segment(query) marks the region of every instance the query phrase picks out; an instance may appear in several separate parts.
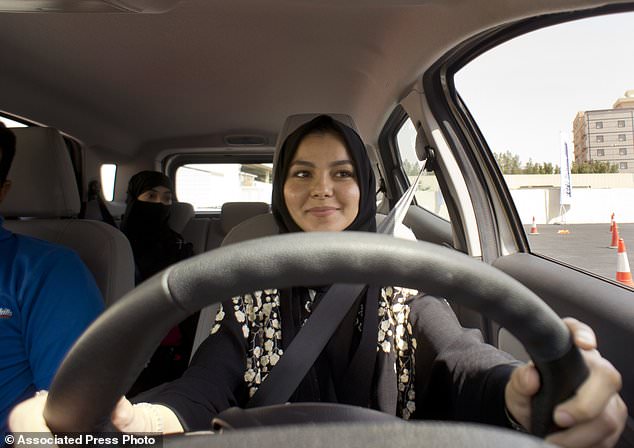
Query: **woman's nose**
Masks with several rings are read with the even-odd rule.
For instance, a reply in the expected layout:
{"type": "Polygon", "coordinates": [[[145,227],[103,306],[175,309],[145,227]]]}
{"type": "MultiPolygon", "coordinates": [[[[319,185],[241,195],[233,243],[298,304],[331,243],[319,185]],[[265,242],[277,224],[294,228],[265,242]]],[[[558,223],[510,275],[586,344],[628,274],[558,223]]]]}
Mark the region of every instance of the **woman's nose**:
{"type": "Polygon", "coordinates": [[[328,197],[332,195],[333,191],[333,186],[332,181],[329,176],[323,175],[325,176],[315,176],[311,186],[311,196],[316,197],[328,197]]]}

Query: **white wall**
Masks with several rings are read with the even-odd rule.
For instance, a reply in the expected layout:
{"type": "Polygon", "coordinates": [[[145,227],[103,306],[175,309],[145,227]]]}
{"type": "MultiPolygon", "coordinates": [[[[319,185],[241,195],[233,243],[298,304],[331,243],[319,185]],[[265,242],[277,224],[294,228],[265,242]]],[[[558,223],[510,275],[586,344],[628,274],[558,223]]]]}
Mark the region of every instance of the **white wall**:
{"type": "MultiPolygon", "coordinates": [[[[615,220],[620,223],[634,223],[634,188],[595,189],[591,188],[573,188],[571,205],[566,206],[565,221],[570,224],[587,223],[609,223],[611,214],[615,212],[615,220]]],[[[522,222],[529,225],[534,215],[537,224],[549,224],[560,223],[562,218],[560,211],[559,196],[559,188],[532,188],[524,189],[510,190],[522,222]]]]}

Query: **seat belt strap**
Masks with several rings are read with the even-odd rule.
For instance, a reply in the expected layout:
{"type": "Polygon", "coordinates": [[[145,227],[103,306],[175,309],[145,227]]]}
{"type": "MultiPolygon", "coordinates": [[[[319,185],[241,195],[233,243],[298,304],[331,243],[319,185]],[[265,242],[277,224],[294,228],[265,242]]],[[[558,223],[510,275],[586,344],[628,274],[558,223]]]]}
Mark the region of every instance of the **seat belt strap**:
{"type": "MultiPolygon", "coordinates": [[[[315,309],[289,345],[283,355],[248,402],[245,408],[251,408],[284,403],[288,401],[315,362],[326,345],[361,293],[365,291],[367,285],[357,284],[334,284],[328,290],[315,309]]],[[[425,164],[423,160],[421,169],[414,182],[399,200],[396,205],[384,220],[377,228],[377,233],[393,235],[396,227],[401,224],[417,189],[425,164]]]]}

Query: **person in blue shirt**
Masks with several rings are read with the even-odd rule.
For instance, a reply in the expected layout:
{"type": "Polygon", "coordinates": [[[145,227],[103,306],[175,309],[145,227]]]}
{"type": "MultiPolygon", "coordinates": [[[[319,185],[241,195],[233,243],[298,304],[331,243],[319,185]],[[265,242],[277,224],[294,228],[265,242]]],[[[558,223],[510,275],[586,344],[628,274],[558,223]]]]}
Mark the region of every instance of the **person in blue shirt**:
{"type": "MultiPolygon", "coordinates": [[[[66,353],[77,338],[103,309],[103,300],[92,275],[75,252],[62,246],[37,239],[13,233],[3,227],[3,218],[0,216],[0,339],[2,343],[0,355],[0,444],[4,447],[4,436],[8,430],[7,419],[10,410],[18,403],[34,395],[37,391],[48,388],[54,375],[66,353]]],[[[0,203],[6,197],[11,187],[11,182],[7,177],[15,151],[15,135],[0,122],[0,203]]]]}

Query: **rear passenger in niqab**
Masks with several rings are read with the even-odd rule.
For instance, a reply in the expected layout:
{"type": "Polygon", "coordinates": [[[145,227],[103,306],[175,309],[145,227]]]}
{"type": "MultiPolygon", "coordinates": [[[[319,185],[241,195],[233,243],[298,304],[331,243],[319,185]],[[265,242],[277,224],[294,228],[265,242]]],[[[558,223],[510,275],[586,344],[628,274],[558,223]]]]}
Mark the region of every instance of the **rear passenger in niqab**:
{"type": "Polygon", "coordinates": [[[141,171],[133,176],[129,181],[126,200],[127,206],[120,229],[125,233],[129,240],[134,254],[136,269],[135,279],[138,284],[169,266],[193,255],[192,244],[185,241],[182,236],[169,227],[168,222],[170,211],[170,207],[174,198],[173,188],[171,180],[162,173],[154,171],[141,171]]]}
{"type": "MultiPolygon", "coordinates": [[[[169,227],[168,222],[171,204],[174,199],[173,187],[170,179],[162,173],[154,171],[141,171],[130,179],[127,192],[127,206],[120,229],[125,233],[129,240],[134,254],[136,268],[135,279],[138,284],[169,266],[187,258],[193,256],[193,245],[184,240],[182,236],[169,227]]],[[[198,312],[188,318],[169,332],[128,394],[135,395],[148,389],[179,377],[187,367],[195,333],[198,315],[198,312]]]]}

